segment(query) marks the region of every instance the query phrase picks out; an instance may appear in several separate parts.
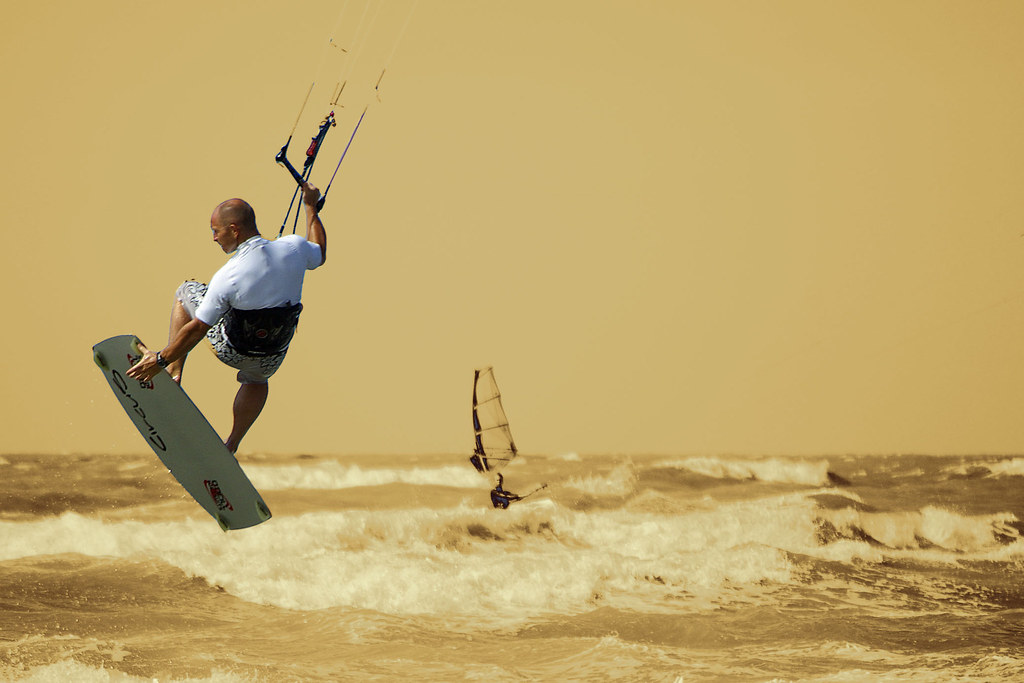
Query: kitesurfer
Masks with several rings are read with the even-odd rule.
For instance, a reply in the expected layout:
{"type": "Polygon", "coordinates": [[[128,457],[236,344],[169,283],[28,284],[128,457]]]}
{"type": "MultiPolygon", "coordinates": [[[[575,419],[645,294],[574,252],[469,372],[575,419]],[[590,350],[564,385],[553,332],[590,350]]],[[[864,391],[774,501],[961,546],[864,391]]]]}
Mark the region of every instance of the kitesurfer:
{"type": "Polygon", "coordinates": [[[491,501],[494,508],[508,509],[510,502],[522,500],[522,498],[516,494],[503,489],[503,476],[499,473],[496,475],[497,483],[495,487],[491,492],[491,501]]]}
{"type": "Polygon", "coordinates": [[[321,192],[305,180],[301,185],[307,225],[306,237],[290,235],[271,241],[262,237],[257,229],[254,209],[246,202],[237,198],[224,201],[215,208],[209,222],[214,241],[232,257],[213,275],[209,285],[189,280],[178,288],[172,310],[169,343],[158,352],[143,348],[143,356],[126,374],[144,382],[165,368],[179,384],[186,356],[204,336],[209,339],[219,360],[238,370],[237,379],[240,385],[233,404],[233,426],[225,444],[232,453],[236,452],[241,441],[264,407],[268,394],[268,381],[283,362],[301,311],[301,292],[305,271],[320,267],[326,260],[326,232],[316,209],[321,192]]]}

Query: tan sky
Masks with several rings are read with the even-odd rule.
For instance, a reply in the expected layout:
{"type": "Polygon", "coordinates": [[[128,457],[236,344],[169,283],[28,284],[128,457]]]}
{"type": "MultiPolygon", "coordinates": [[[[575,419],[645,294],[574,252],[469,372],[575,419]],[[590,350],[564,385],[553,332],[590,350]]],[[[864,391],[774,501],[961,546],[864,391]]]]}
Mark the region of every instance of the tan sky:
{"type": "MultiPolygon", "coordinates": [[[[471,450],[469,403],[473,367],[493,363],[518,443],[526,453],[1017,453],[1024,449],[1024,280],[1024,215],[1019,188],[1024,180],[1024,4],[1017,2],[651,2],[422,0],[397,49],[406,4],[391,3],[367,33],[356,64],[324,47],[332,34],[354,50],[360,0],[352,0],[337,28],[341,2],[107,2],[28,2],[8,9],[1,30],[0,187],[8,318],[0,343],[3,383],[1,452],[141,452],[144,448],[91,361],[90,345],[115,334],[135,333],[151,346],[164,342],[172,293],[184,277],[207,280],[225,259],[207,231],[210,211],[222,199],[239,195],[252,201],[264,234],[277,234],[292,189],[273,158],[293,124],[311,79],[326,83],[351,66],[352,91],[312,179],[324,185],[363,105],[373,101],[322,214],[330,236],[330,261],[306,278],[306,310],[289,358],[271,384],[270,403],[242,450],[288,453],[461,452],[471,450]],[[368,93],[386,62],[380,102],[368,93]]],[[[227,428],[234,376],[201,347],[186,368],[185,388],[218,429],[227,428]]],[[[317,89],[300,123],[291,155],[297,159],[329,103],[317,89]]]]}

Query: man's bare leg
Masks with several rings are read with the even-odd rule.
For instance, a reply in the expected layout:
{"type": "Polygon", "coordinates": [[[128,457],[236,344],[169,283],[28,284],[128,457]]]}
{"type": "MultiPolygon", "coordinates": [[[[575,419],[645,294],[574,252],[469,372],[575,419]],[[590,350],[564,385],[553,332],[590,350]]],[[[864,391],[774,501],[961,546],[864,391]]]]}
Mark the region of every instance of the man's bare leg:
{"type": "Polygon", "coordinates": [[[269,388],[268,382],[260,384],[241,384],[234,401],[233,406],[234,421],[232,431],[225,444],[232,453],[236,452],[242,439],[260,414],[267,400],[269,388]]]}
{"type": "MultiPolygon", "coordinates": [[[[181,301],[176,298],[172,309],[169,334],[169,342],[173,340],[184,325],[189,322],[191,318],[181,301]]],[[[187,355],[168,364],[167,370],[174,380],[180,385],[183,368],[187,355]]]]}

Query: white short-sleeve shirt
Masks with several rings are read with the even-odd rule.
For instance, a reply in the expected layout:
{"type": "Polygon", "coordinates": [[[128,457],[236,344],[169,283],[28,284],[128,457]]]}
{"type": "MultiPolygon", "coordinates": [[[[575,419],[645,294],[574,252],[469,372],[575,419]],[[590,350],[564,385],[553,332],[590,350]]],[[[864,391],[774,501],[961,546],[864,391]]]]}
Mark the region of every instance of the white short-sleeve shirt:
{"type": "Polygon", "coordinates": [[[291,305],[300,303],[305,270],[313,270],[322,264],[321,247],[297,235],[288,235],[272,241],[257,235],[240,244],[226,264],[219,269],[212,278],[205,296],[196,311],[196,318],[210,326],[216,324],[229,308],[251,310],[291,305]]]}

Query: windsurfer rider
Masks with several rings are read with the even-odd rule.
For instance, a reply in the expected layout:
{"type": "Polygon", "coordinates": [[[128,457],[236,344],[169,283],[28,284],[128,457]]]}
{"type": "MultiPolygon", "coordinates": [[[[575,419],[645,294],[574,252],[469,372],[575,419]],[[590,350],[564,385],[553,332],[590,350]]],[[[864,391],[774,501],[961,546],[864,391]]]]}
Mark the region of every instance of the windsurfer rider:
{"type": "Polygon", "coordinates": [[[511,502],[522,500],[521,496],[503,489],[503,477],[499,472],[496,476],[497,480],[497,485],[491,492],[491,501],[494,508],[507,509],[511,502]]]}
{"type": "Polygon", "coordinates": [[[209,339],[219,360],[238,370],[237,379],[240,385],[233,404],[233,426],[225,444],[232,453],[236,452],[242,439],[262,411],[268,397],[268,381],[284,360],[301,311],[301,292],[305,271],[320,267],[326,260],[326,232],[316,209],[321,192],[309,182],[301,184],[307,224],[306,238],[292,234],[270,242],[260,235],[252,206],[240,199],[229,199],[218,205],[211,216],[210,225],[214,241],[232,258],[215,273],[208,285],[188,280],[178,288],[172,310],[169,343],[157,353],[142,346],[143,356],[126,374],[144,382],[165,368],[180,385],[183,366],[188,354],[205,335],[209,339]]]}

